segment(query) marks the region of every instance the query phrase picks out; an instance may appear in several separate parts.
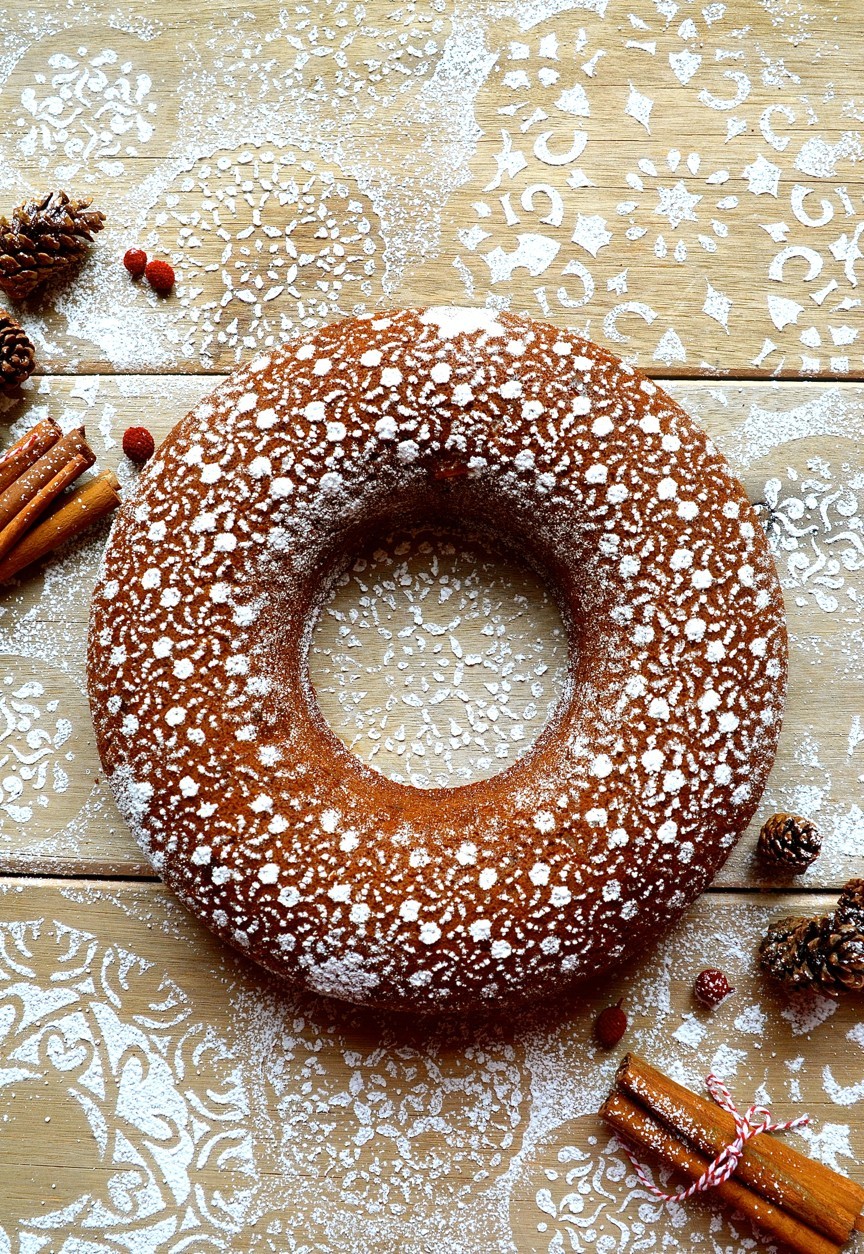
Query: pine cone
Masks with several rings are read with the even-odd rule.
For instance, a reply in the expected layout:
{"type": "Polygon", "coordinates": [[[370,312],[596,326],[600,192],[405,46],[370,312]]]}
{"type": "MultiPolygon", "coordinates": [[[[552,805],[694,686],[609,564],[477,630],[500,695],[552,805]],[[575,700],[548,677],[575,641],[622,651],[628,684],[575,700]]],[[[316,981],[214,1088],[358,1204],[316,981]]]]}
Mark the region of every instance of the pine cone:
{"type": "Polygon", "coordinates": [[[848,882],[842,893],[832,919],[826,920],[825,935],[823,945],[826,955],[826,970],[830,971],[832,979],[839,987],[852,991],[864,990],[864,880],[858,879],[848,882]]]}
{"type": "Polygon", "coordinates": [[[783,919],[774,924],[760,945],[759,956],[760,964],[767,974],[791,989],[815,988],[832,997],[843,991],[864,991],[864,880],[852,880],[845,886],[834,911],[826,917],[783,919]]]}
{"type": "Polygon", "coordinates": [[[805,871],[818,857],[821,851],[821,837],[816,827],[810,820],[798,815],[781,813],[774,815],[766,821],[760,832],[756,852],[765,861],[796,873],[805,871]]]}
{"type": "Polygon", "coordinates": [[[844,887],[838,902],[837,914],[842,914],[843,918],[851,921],[864,928],[864,879],[859,879],[850,880],[844,887]]]}
{"type": "Polygon", "coordinates": [[[104,226],[105,214],[89,208],[92,200],[71,201],[64,191],[50,193],[41,200],[25,202],[14,211],[11,224],[5,217],[0,217],[0,288],[14,300],[22,300],[47,280],[62,277],[82,260],[93,237],[104,226]]]}
{"type": "Polygon", "coordinates": [[[772,978],[792,989],[809,988],[819,984],[824,964],[820,953],[821,923],[820,919],[794,918],[784,918],[774,923],[760,945],[759,954],[760,967],[772,978]]]}
{"type": "Polygon", "coordinates": [[[24,382],[31,374],[34,368],[34,346],[21,326],[8,312],[0,310],[0,390],[12,389],[24,382]]]}

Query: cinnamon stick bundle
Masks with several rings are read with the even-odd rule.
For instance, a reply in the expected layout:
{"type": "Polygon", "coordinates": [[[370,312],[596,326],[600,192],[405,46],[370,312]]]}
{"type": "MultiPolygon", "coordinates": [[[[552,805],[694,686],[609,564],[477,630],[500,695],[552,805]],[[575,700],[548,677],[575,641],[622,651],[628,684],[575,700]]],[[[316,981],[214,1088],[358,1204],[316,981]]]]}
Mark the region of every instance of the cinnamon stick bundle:
{"type": "Polygon", "coordinates": [[[73,482],[88,466],[87,459],[81,454],[76,454],[38,491],[28,500],[24,506],[0,532],[0,558],[5,556],[63,490],[73,482]]]}
{"type": "MultiPolygon", "coordinates": [[[[748,1187],[834,1241],[842,1244],[849,1239],[857,1217],[864,1208],[864,1188],[802,1154],[785,1141],[769,1135],[760,1135],[747,1142],[735,1175],[748,1187]]],[[[685,1137],[694,1148],[711,1160],[736,1137],[733,1117],[715,1103],[686,1089],[643,1060],[631,1054],[623,1060],[616,1078],[617,1088],[638,1101],[651,1115],[668,1129],[685,1137]]]]}
{"type": "MultiPolygon", "coordinates": [[[[711,1190],[771,1236],[799,1254],[837,1254],[859,1224],[864,1202],[864,1189],[766,1133],[748,1140],[733,1178],[711,1190]]],[[[734,1118],[716,1104],[693,1093],[634,1055],[626,1056],[616,1076],[616,1087],[599,1113],[621,1136],[659,1156],[664,1163],[694,1180],[699,1178],[718,1153],[736,1138],[734,1118]]]]}
{"type": "Polygon", "coordinates": [[[105,471],[80,489],[64,496],[65,490],[95,462],[95,455],[87,443],[83,426],[63,435],[58,424],[49,418],[41,421],[0,456],[0,582],[4,581],[82,531],[115,509],[119,503],[119,482],[113,472],[105,471]]]}
{"type": "Polygon", "coordinates": [[[36,526],[17,543],[0,563],[0,583],[7,581],[23,569],[90,527],[117,508],[120,502],[118,478],[111,470],[105,470],[69,495],[56,510],[36,526]]]}
{"type": "MultiPolygon", "coordinates": [[[[710,1159],[701,1156],[651,1118],[647,1111],[625,1093],[613,1092],[601,1108],[600,1115],[615,1131],[640,1148],[650,1150],[666,1164],[692,1181],[698,1179],[709,1165],[710,1159]]],[[[733,1177],[711,1190],[712,1194],[797,1254],[838,1254],[841,1246],[753,1192],[733,1177]]]]}
{"type": "Polygon", "coordinates": [[[78,458],[81,458],[79,473],[95,463],[95,456],[87,443],[82,426],[69,432],[54,443],[0,494],[0,532],[59,474],[78,458]]]}

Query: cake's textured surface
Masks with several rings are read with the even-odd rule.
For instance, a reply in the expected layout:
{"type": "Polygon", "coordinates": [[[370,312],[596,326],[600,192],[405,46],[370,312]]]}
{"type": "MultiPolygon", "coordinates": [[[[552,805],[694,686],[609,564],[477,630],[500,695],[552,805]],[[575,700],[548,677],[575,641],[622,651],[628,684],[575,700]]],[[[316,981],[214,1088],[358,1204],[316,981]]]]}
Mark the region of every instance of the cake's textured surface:
{"type": "Polygon", "coordinates": [[[251,362],[183,420],[158,452],[115,526],[93,602],[89,660],[90,693],[100,752],[124,816],[160,875],[211,928],[264,966],[320,992],[381,1006],[437,1010],[541,996],[602,970],[638,949],[705,887],[752,816],[776,749],[785,690],[786,642],[781,592],[761,529],[741,487],[702,431],[653,383],[573,333],[487,310],[431,309],[344,320],[251,362]],[[321,719],[305,672],[309,633],[327,576],[375,528],[431,519],[497,535],[531,557],[553,583],[572,634],[571,681],[552,722],[530,753],[498,777],[454,789],[420,790],[390,781],[357,761],[321,719]]]}

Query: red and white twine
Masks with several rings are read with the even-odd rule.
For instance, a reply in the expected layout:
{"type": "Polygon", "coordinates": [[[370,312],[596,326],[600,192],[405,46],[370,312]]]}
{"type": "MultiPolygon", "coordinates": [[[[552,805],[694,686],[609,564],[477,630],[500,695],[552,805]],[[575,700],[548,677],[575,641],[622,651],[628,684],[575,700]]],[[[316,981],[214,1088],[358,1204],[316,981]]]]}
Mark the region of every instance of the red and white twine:
{"type": "Polygon", "coordinates": [[[666,1202],[682,1202],[697,1194],[722,1185],[734,1174],[743,1155],[746,1143],[755,1136],[766,1132],[787,1131],[810,1123],[808,1114],[780,1123],[771,1122],[770,1112],[763,1106],[753,1104],[744,1115],[737,1109],[726,1085],[712,1073],[706,1077],[706,1087],[716,1103],[733,1117],[737,1133],[733,1141],[721,1150],[699,1178],[687,1188],[673,1194],[665,1192],[655,1185],[625,1144],[623,1147],[641,1183],[654,1195],[666,1202]],[[761,1122],[754,1122],[761,1117],[761,1122]]]}

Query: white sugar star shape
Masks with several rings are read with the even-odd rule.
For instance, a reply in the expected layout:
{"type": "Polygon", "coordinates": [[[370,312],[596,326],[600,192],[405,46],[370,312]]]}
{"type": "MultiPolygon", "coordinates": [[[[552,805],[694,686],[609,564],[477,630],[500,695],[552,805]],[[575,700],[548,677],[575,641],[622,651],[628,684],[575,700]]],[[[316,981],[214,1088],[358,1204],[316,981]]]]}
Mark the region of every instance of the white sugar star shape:
{"type": "Polygon", "coordinates": [[[658,187],[658,204],[654,212],[659,215],[667,218],[671,227],[674,231],[683,221],[696,221],[695,207],[702,198],[700,194],[689,193],[683,181],[679,180],[672,188],[658,187]]]}
{"type": "Polygon", "coordinates": [[[607,220],[600,215],[585,216],[580,213],[577,218],[576,225],[571,238],[573,242],[579,244],[595,257],[601,249],[609,244],[612,239],[612,234],[606,229],[607,220]]]}
{"type": "Polygon", "coordinates": [[[527,166],[528,162],[521,150],[513,150],[512,139],[508,132],[501,130],[503,143],[501,151],[494,156],[497,169],[496,176],[483,190],[488,191],[493,190],[499,187],[505,174],[511,179],[518,173],[527,166]]]}
{"type": "Polygon", "coordinates": [[[765,159],[764,155],[760,154],[751,164],[744,168],[743,173],[748,180],[748,190],[756,195],[769,194],[777,198],[779,179],[781,172],[779,168],[765,159]]]}

